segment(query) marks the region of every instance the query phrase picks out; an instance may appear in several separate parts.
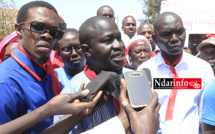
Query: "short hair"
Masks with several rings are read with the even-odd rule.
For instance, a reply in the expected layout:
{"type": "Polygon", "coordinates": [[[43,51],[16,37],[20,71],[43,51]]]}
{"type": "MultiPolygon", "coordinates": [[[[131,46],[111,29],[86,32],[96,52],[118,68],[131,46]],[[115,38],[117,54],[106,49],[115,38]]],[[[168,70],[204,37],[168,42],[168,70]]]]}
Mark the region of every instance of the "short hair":
{"type": "Polygon", "coordinates": [[[136,21],[136,20],[133,16],[129,15],[125,17],[122,21],[122,27],[124,24],[124,22],[126,18],[131,17],[136,21]]]}
{"type": "Polygon", "coordinates": [[[182,18],[178,15],[172,12],[165,12],[161,14],[155,19],[154,25],[153,23],[155,33],[156,35],[156,30],[159,23],[159,20],[165,16],[167,15],[171,15],[177,17],[181,19],[182,18]]]}
{"type": "Polygon", "coordinates": [[[97,11],[97,15],[98,15],[100,10],[105,7],[107,7],[113,10],[114,13],[114,11],[111,7],[107,5],[104,5],[100,7],[97,11]]]}
{"type": "Polygon", "coordinates": [[[16,22],[17,20],[17,23],[19,23],[23,22],[27,19],[28,15],[28,11],[30,8],[37,7],[44,7],[54,11],[58,16],[58,13],[56,9],[49,3],[44,1],[32,1],[34,2],[30,2],[22,6],[18,12],[17,18],[16,22]]]}
{"type": "MultiPolygon", "coordinates": [[[[79,35],[79,31],[77,29],[73,28],[68,28],[63,31],[65,36],[67,34],[70,33],[75,33],[79,35]]],[[[58,41],[56,44],[57,46],[57,50],[59,50],[59,45],[58,41]]],[[[59,51],[57,52],[60,53],[59,51]]]]}
{"type": "Polygon", "coordinates": [[[73,28],[69,28],[64,30],[64,35],[68,33],[74,33],[79,34],[79,31],[77,29],[73,28]]]}
{"type": "Polygon", "coordinates": [[[90,45],[91,38],[91,34],[93,33],[89,34],[91,32],[95,32],[95,28],[98,26],[96,24],[101,21],[114,21],[108,17],[102,16],[95,16],[93,17],[92,17],[88,19],[83,23],[82,24],[79,29],[79,36],[80,44],[86,44],[90,45]]]}
{"type": "Polygon", "coordinates": [[[145,23],[141,23],[137,29],[137,34],[138,32],[138,31],[142,29],[143,25],[147,25],[151,26],[154,31],[154,28],[152,24],[147,22],[143,22],[145,23]]]}

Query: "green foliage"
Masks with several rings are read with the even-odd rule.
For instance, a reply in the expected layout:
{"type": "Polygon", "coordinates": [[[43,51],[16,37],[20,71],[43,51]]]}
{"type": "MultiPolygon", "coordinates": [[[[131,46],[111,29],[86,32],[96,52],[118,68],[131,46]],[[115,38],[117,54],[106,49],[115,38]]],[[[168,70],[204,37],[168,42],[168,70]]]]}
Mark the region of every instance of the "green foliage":
{"type": "Polygon", "coordinates": [[[0,41],[6,36],[11,33],[15,31],[14,26],[14,25],[16,21],[17,12],[14,0],[0,0],[0,41]]]}
{"type": "Polygon", "coordinates": [[[159,14],[160,12],[161,2],[165,0],[140,0],[140,1],[142,5],[143,10],[142,10],[144,15],[146,15],[146,17],[139,21],[144,22],[148,22],[152,24],[152,22],[153,24],[156,18],[159,14]]]}

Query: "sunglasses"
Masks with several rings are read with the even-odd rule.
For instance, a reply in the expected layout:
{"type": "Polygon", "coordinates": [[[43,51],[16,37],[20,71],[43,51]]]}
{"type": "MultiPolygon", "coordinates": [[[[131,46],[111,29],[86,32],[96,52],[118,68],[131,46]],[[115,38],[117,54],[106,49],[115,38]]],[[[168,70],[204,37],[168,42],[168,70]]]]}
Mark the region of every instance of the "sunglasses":
{"type": "Polygon", "coordinates": [[[76,52],[81,52],[82,50],[80,46],[78,45],[80,44],[74,44],[76,45],[72,45],[61,48],[61,51],[68,53],[72,52],[72,49],[75,49],[76,52]]]}
{"type": "Polygon", "coordinates": [[[61,30],[65,30],[67,27],[67,23],[60,23],[59,26],[61,30]]]}
{"type": "Polygon", "coordinates": [[[63,36],[64,32],[61,31],[56,28],[51,27],[47,27],[44,23],[38,22],[22,22],[18,24],[22,25],[20,24],[30,23],[30,29],[31,31],[39,34],[43,34],[46,33],[47,29],[51,32],[48,33],[54,38],[60,40],[63,36]]]}

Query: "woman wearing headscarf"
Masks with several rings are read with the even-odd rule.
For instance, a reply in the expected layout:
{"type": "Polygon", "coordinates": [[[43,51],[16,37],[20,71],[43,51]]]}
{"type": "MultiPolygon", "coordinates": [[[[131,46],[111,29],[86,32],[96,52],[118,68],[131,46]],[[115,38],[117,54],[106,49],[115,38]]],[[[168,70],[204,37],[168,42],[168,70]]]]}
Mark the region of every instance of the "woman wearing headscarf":
{"type": "Polygon", "coordinates": [[[134,36],[129,42],[128,51],[128,58],[127,56],[129,63],[128,62],[127,67],[131,69],[136,70],[139,65],[148,60],[152,57],[154,57],[156,54],[153,52],[152,51],[151,45],[150,44],[146,37],[141,35],[136,35],[138,36],[134,36]]]}
{"type": "Polygon", "coordinates": [[[15,49],[18,44],[18,37],[16,33],[17,32],[14,32],[8,35],[1,41],[0,46],[0,63],[1,63],[8,58],[11,57],[11,52],[15,49]]]}

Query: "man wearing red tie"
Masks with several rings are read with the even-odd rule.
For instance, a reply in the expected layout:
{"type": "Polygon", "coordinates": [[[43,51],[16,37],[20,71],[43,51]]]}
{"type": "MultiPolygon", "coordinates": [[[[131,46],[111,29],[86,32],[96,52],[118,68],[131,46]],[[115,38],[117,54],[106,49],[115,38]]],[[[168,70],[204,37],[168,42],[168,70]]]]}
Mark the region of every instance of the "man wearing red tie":
{"type": "MultiPolygon", "coordinates": [[[[179,89],[174,86],[170,89],[162,89],[156,90],[158,94],[161,105],[160,112],[160,128],[158,133],[169,134],[171,133],[174,134],[178,133],[183,134],[197,134],[200,128],[199,117],[201,110],[201,99],[205,86],[208,81],[214,77],[212,69],[209,64],[187,53],[183,52],[184,42],[185,44],[186,31],[183,25],[182,19],[176,14],[171,12],[165,12],[160,14],[155,21],[154,26],[155,35],[153,35],[153,39],[160,49],[161,53],[158,54],[153,58],[142,64],[138,67],[138,71],[144,68],[150,68],[153,78],[171,78],[175,79],[180,78],[200,78],[202,81],[200,89],[179,89]]],[[[153,85],[153,89],[155,84],[154,81],[153,85]]]]}

